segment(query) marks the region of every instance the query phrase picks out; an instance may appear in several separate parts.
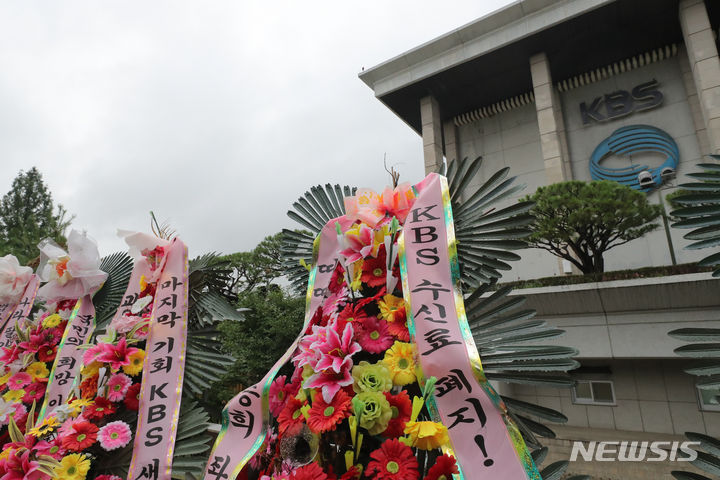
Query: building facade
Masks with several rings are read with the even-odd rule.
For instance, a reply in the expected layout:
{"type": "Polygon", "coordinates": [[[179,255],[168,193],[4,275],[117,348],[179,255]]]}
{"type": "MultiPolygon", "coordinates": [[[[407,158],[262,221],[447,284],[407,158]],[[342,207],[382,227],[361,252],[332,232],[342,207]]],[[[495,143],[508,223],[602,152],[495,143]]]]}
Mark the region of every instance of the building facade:
{"type": "MultiPolygon", "coordinates": [[[[609,178],[647,192],[650,202],[659,203],[687,179],[697,163],[711,161],[705,155],[720,153],[720,67],[717,30],[720,23],[720,2],[705,0],[522,0],[479,19],[361,73],[360,77],[386,106],[418,133],[422,140],[426,171],[435,171],[447,160],[483,156],[483,165],[474,181],[479,185],[504,166],[527,188],[509,202],[532,193],[540,186],[571,179],[609,178]]],[[[579,348],[582,368],[574,374],[578,384],[571,392],[517,387],[512,395],[562,411],[569,419],[554,442],[567,457],[572,440],[640,440],[659,435],[677,439],[687,430],[720,437],[720,407],[695,387],[695,378],[683,372],[686,362],[672,353],[681,344],[667,337],[667,332],[679,327],[720,327],[720,282],[704,273],[680,276],[521,290],[540,317],[568,332],[561,343],[579,348]]],[[[709,253],[685,249],[684,231],[670,228],[670,242],[661,227],[642,238],[606,252],[606,271],[672,264],[672,253],[678,263],[695,262],[709,253]]],[[[570,268],[543,250],[527,250],[503,281],[568,274],[570,268]]],[[[604,464],[573,462],[573,473],[593,473],[598,478],[669,478],[670,463],[621,465],[616,471],[604,464]]]]}

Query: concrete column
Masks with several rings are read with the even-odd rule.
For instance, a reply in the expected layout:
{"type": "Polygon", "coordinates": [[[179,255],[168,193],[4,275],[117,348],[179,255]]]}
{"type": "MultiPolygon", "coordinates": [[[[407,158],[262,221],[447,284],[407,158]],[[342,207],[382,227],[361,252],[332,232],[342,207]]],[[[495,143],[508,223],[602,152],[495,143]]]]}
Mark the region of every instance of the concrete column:
{"type": "Polygon", "coordinates": [[[439,105],[436,99],[431,96],[426,96],[420,100],[420,107],[422,130],[423,147],[425,170],[428,173],[436,171],[443,161],[442,128],[439,105]]]}
{"type": "Polygon", "coordinates": [[[572,174],[564,124],[559,97],[553,87],[549,63],[545,53],[540,53],[530,57],[530,65],[541,144],[542,153],[547,183],[551,184],[572,179],[572,174]]]}
{"type": "Polygon", "coordinates": [[[710,24],[704,0],[681,0],[679,7],[679,18],[689,61],[694,81],[711,151],[701,153],[720,153],[720,62],[714,36],[710,24]]]}
{"type": "MultiPolygon", "coordinates": [[[[546,184],[551,184],[566,181],[573,179],[566,134],[559,96],[553,87],[549,63],[547,55],[543,52],[532,56],[530,60],[530,66],[541,144],[546,180],[546,184]]],[[[558,273],[563,276],[566,272],[566,261],[558,258],[557,263],[558,273]]],[[[570,273],[577,274],[581,272],[572,264],[570,273]]]]}
{"type": "Polygon", "coordinates": [[[457,134],[457,127],[452,119],[447,121],[443,125],[443,129],[444,147],[445,157],[448,161],[448,162],[452,160],[459,161],[458,153],[457,134]]]}
{"type": "Polygon", "coordinates": [[[684,48],[680,48],[678,54],[678,59],[680,66],[684,85],[687,96],[687,100],[691,111],[692,117],[700,152],[704,154],[711,151],[707,135],[707,131],[699,100],[691,67],[688,58],[687,53],[684,48]]]}

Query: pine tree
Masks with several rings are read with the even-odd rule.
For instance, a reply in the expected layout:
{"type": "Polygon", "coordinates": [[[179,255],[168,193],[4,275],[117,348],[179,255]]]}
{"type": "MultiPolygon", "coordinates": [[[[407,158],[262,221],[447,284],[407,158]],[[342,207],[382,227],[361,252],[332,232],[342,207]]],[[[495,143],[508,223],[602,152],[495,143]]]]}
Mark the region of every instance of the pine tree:
{"type": "Polygon", "coordinates": [[[23,265],[38,255],[37,243],[44,238],[49,237],[61,244],[65,244],[64,232],[74,217],[67,218],[67,212],[62,205],[54,206],[51,193],[43,180],[40,172],[35,166],[26,172],[20,171],[14,180],[11,189],[0,201],[0,256],[13,253],[23,265]]]}

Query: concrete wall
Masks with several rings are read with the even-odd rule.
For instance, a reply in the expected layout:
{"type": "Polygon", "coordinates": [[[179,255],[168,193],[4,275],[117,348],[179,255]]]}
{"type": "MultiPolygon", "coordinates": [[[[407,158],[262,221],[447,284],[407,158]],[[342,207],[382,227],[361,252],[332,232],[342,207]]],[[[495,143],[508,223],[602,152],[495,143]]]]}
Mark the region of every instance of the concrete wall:
{"type": "Polygon", "coordinates": [[[538,319],[545,320],[551,325],[565,330],[565,335],[548,343],[571,346],[579,349],[579,359],[617,358],[675,358],[674,349],[683,345],[682,341],[671,338],[667,333],[678,328],[720,328],[720,304],[717,293],[720,288],[720,280],[712,278],[709,273],[683,275],[515,290],[512,294],[526,297],[524,308],[536,309],[538,319]]]}
{"type": "MultiPolygon", "coordinates": [[[[469,188],[480,186],[501,168],[510,167],[509,175],[517,177],[516,184],[526,184],[525,189],[500,204],[504,206],[517,202],[521,198],[532,193],[540,186],[546,184],[536,109],[532,103],[470,124],[458,127],[458,158],[474,159],[478,156],[483,156],[483,166],[469,188]]],[[[503,276],[503,281],[551,276],[558,268],[558,260],[547,252],[539,250],[524,250],[517,253],[524,257],[522,261],[512,263],[513,269],[503,276]]]]}
{"type": "Polygon", "coordinates": [[[716,437],[720,437],[720,412],[700,410],[695,385],[696,378],[681,371],[687,363],[681,360],[609,360],[583,363],[610,367],[611,374],[576,374],[574,378],[586,380],[609,380],[613,382],[616,400],[616,406],[574,404],[570,389],[540,388],[514,385],[510,394],[516,398],[560,411],[568,417],[568,426],[636,432],[649,432],[681,435],[688,431],[698,432],[716,437]]]}

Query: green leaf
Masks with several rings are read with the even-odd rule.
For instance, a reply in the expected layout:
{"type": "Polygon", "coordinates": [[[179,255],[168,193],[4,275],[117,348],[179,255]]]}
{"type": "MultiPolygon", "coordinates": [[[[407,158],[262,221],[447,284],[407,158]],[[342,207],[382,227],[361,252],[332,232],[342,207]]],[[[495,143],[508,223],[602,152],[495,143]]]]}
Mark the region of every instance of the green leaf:
{"type": "Polygon", "coordinates": [[[679,347],[673,351],[678,355],[686,357],[701,358],[713,357],[720,356],[720,343],[710,343],[706,344],[692,344],[679,347]]]}
{"type": "Polygon", "coordinates": [[[566,461],[558,461],[550,465],[541,471],[540,474],[543,480],[560,480],[567,469],[570,463],[566,461]]]}
{"type": "Polygon", "coordinates": [[[503,395],[502,398],[508,408],[510,408],[515,411],[527,414],[553,422],[560,423],[565,423],[569,420],[564,414],[549,408],[540,406],[530,403],[514,399],[503,395]]]}
{"type": "Polygon", "coordinates": [[[720,459],[712,455],[708,454],[704,452],[697,452],[697,458],[689,463],[693,464],[692,465],[706,472],[716,476],[720,476],[720,459]]]}
{"type": "Polygon", "coordinates": [[[96,312],[96,325],[99,330],[104,329],[112,318],[119,307],[125,293],[133,267],[133,260],[129,255],[123,252],[118,252],[102,258],[100,265],[100,269],[108,274],[108,278],[102,287],[93,297],[93,302],[96,312]]]}
{"type": "Polygon", "coordinates": [[[720,329],[714,328],[697,328],[693,327],[691,328],[685,328],[673,330],[667,333],[670,336],[680,340],[696,342],[694,341],[705,342],[720,341],[720,329]]]}
{"type": "Polygon", "coordinates": [[[678,471],[671,471],[671,475],[678,480],[712,480],[710,478],[700,474],[690,472],[678,471]]]}

